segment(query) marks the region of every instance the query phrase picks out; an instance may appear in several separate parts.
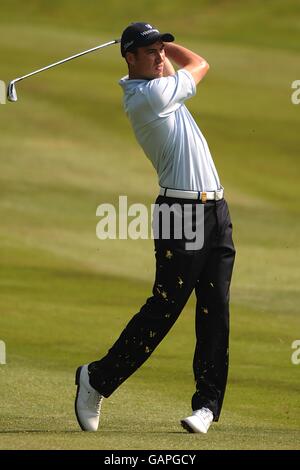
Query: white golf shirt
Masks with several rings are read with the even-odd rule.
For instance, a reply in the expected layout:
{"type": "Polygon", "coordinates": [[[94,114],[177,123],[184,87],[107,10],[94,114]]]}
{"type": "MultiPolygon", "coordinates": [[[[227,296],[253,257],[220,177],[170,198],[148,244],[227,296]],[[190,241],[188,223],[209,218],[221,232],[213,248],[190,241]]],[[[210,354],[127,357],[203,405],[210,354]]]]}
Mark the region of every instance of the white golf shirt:
{"type": "Polygon", "coordinates": [[[128,80],[128,75],[119,81],[124,91],[124,108],[131,122],[137,140],[152,163],[158,174],[160,187],[170,188],[182,190],[213,191],[220,188],[220,181],[206,141],[204,137],[189,111],[184,104],[185,100],[196,94],[196,86],[192,76],[186,69],[179,69],[175,75],[151,80],[139,79],[128,80]]]}

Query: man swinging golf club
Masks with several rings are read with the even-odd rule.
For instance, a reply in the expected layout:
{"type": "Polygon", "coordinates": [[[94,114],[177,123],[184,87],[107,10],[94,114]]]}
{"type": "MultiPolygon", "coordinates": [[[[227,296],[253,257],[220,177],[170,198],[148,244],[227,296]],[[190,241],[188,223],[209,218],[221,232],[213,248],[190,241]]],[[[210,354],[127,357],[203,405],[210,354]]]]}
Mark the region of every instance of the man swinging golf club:
{"type": "Polygon", "coordinates": [[[174,37],[168,33],[162,34],[149,23],[132,23],[124,30],[121,40],[121,52],[128,65],[128,76],[121,79],[120,84],[123,89],[125,110],[131,122],[136,138],[158,173],[160,189],[156,202],[158,206],[188,205],[192,211],[199,205],[204,205],[204,242],[201,249],[187,250],[184,237],[179,239],[171,235],[168,239],[158,236],[155,240],[156,274],[152,294],[140,310],[130,321],[115,343],[103,358],[78,368],[76,374],[77,393],[75,403],[76,416],[81,428],[86,431],[97,431],[102,400],[108,397],[145,362],[176,321],[193,290],[196,294],[196,344],[193,362],[196,389],[192,397],[192,414],[181,420],[182,426],[189,432],[206,434],[212,422],[219,420],[227,381],[228,362],[229,312],[229,291],[235,255],[235,251],[232,239],[232,226],[222,187],[206,141],[183,102],[196,94],[196,87],[210,68],[204,59],[190,50],[174,43],[174,37]],[[176,73],[171,62],[179,67],[176,73]]]}

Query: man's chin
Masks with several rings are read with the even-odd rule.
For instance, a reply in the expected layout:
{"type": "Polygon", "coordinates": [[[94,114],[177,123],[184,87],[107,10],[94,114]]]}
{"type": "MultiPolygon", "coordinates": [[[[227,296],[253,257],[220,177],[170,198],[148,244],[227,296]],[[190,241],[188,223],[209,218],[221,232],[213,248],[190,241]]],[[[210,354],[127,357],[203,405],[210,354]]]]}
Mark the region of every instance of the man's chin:
{"type": "Polygon", "coordinates": [[[153,78],[162,78],[163,76],[163,70],[159,71],[158,71],[153,74],[153,78]]]}
{"type": "MultiPolygon", "coordinates": [[[[153,72],[150,76],[150,74],[146,76],[147,75],[140,76],[141,79],[150,80],[156,79],[158,78],[162,78],[163,76],[163,71],[155,71],[157,72],[153,72]]],[[[137,78],[136,76],[135,78],[137,78]]]]}

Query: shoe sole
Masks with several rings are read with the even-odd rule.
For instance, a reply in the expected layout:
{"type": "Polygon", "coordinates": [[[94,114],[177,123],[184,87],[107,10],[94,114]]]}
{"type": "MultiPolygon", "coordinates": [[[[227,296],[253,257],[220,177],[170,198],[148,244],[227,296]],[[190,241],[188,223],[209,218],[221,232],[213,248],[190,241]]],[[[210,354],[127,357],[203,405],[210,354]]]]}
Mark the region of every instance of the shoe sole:
{"type": "Polygon", "coordinates": [[[207,431],[202,430],[198,429],[196,430],[185,420],[181,420],[181,424],[184,429],[190,433],[205,434],[207,434],[207,431]]]}
{"type": "Polygon", "coordinates": [[[193,431],[193,428],[190,427],[188,423],[183,420],[181,420],[181,425],[184,429],[190,433],[195,433],[194,429],[193,431]]]}
{"type": "Polygon", "coordinates": [[[77,411],[77,403],[80,387],[80,377],[81,371],[83,366],[81,366],[76,370],[75,381],[75,385],[77,385],[77,389],[75,401],[75,412],[78,423],[80,427],[84,432],[85,430],[80,421],[77,411]]]}

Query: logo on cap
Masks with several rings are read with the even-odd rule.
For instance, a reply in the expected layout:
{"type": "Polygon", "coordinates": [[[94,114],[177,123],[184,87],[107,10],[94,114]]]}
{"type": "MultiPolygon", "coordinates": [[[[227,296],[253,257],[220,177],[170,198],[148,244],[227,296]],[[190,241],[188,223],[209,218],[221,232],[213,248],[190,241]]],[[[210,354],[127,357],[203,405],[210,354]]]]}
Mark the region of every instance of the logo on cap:
{"type": "Polygon", "coordinates": [[[124,49],[126,49],[130,47],[134,42],[134,40],[131,41],[124,44],[124,49]]]}

